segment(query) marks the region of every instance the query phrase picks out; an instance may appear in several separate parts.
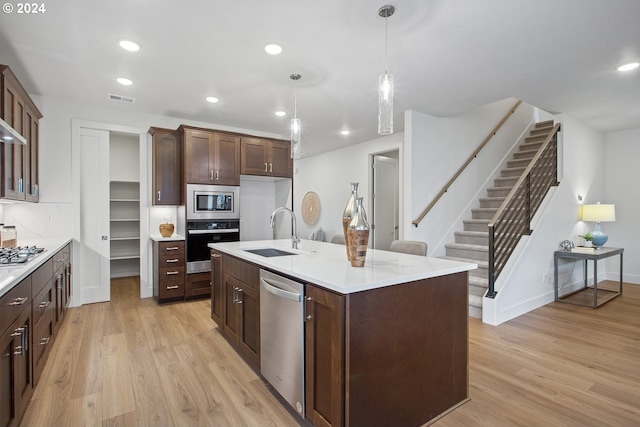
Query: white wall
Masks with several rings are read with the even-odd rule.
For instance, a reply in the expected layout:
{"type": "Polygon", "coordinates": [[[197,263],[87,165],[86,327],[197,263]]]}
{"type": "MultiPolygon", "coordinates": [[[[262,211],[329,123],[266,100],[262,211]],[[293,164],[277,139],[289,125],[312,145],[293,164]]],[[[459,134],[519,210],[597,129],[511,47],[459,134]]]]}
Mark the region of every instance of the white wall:
{"type": "MultiPolygon", "coordinates": [[[[640,157],[640,128],[607,134],[605,146],[604,167],[605,173],[600,175],[604,178],[606,199],[601,202],[615,203],[616,211],[616,221],[612,223],[602,223],[601,228],[610,236],[606,246],[620,247],[625,248],[624,257],[624,281],[632,283],[640,284],[640,233],[640,222],[637,215],[640,210],[640,169],[637,164],[640,157]]],[[[607,260],[607,275],[609,279],[617,280],[617,273],[618,265],[616,257],[607,260]]]]}
{"type": "Polygon", "coordinates": [[[412,163],[405,168],[411,171],[407,180],[409,184],[405,200],[404,239],[424,241],[428,243],[430,256],[441,256],[445,254],[444,244],[453,242],[453,231],[462,229],[462,220],[471,217],[471,208],[479,204],[478,197],[485,197],[484,190],[494,174],[499,171],[508,154],[536,118],[537,109],[523,102],[501,128],[417,227],[411,226],[411,222],[417,218],[511,108],[516,103],[516,99],[506,99],[453,116],[440,118],[409,110],[405,116],[405,148],[412,154],[404,161],[412,163]]]}
{"type": "MultiPolygon", "coordinates": [[[[320,228],[325,232],[325,240],[329,241],[334,234],[342,234],[342,215],[351,193],[351,182],[359,182],[359,196],[364,197],[365,210],[368,211],[371,194],[370,181],[370,155],[398,149],[402,160],[403,132],[395,134],[298,160],[294,161],[294,211],[298,219],[299,236],[306,239],[313,230],[320,228]],[[307,224],[302,220],[301,206],[302,200],[307,191],[314,191],[319,196],[321,212],[317,223],[313,227],[307,224]]],[[[402,199],[402,183],[399,195],[402,199]]]]}

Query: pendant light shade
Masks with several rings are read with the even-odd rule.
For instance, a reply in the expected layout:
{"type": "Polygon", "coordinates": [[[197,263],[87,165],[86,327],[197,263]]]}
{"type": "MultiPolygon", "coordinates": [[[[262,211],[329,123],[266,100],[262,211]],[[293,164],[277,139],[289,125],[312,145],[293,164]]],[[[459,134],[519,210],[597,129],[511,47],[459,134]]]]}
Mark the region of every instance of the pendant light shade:
{"type": "Polygon", "coordinates": [[[381,7],[378,11],[379,16],[385,18],[385,72],[379,77],[378,94],[378,100],[379,104],[378,113],[378,133],[381,135],[388,135],[393,133],[393,97],[394,89],[393,76],[387,72],[387,18],[393,15],[395,8],[391,5],[386,5],[381,7]]]}
{"type": "Polygon", "coordinates": [[[301,78],[301,74],[291,74],[290,77],[294,82],[294,116],[291,120],[291,159],[300,159],[301,152],[300,148],[301,144],[301,120],[297,116],[297,103],[296,82],[301,78]]]}

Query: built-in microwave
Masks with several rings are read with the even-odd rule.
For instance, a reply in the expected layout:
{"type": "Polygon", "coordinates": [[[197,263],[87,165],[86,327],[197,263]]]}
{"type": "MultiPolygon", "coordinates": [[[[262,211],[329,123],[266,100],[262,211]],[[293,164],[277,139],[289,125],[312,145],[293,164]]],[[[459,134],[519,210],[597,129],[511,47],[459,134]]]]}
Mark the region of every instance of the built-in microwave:
{"type": "Polygon", "coordinates": [[[213,219],[239,219],[240,215],[239,198],[239,186],[201,185],[191,184],[187,184],[186,216],[188,220],[213,219]]]}

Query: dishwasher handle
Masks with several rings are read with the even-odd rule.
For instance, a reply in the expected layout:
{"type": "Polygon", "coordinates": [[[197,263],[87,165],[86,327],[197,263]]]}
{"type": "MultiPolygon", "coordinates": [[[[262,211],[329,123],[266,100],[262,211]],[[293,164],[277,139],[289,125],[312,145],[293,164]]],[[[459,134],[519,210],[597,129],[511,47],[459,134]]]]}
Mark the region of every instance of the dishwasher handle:
{"type": "Polygon", "coordinates": [[[294,292],[286,291],[276,286],[277,282],[273,282],[261,276],[260,280],[265,290],[279,297],[298,302],[302,302],[302,295],[294,292]]]}

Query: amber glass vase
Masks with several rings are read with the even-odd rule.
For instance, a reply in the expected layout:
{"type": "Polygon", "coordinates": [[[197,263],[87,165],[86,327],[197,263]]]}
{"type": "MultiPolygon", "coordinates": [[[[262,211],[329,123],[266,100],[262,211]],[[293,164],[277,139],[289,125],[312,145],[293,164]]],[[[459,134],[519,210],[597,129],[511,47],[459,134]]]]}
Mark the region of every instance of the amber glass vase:
{"type": "Polygon", "coordinates": [[[365,263],[370,229],[363,206],[363,198],[358,196],[356,211],[348,227],[348,234],[347,244],[350,248],[351,257],[350,262],[353,267],[363,267],[365,263]]]}

